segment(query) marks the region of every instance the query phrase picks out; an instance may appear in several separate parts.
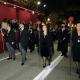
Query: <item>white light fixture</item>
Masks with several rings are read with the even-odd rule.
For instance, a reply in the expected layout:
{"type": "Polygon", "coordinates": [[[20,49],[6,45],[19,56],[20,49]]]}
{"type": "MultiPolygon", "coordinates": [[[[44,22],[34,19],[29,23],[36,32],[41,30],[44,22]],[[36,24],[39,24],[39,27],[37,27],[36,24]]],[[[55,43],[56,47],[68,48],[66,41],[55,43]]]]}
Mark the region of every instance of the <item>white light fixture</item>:
{"type": "Polygon", "coordinates": [[[50,18],[46,19],[49,21],[50,21],[50,18]]]}
{"type": "Polygon", "coordinates": [[[43,6],[45,9],[46,5],[46,4],[44,4],[43,6]]]}
{"type": "Polygon", "coordinates": [[[42,3],[39,1],[38,0],[37,5],[40,5],[42,3]]]}
{"type": "Polygon", "coordinates": [[[33,12],[32,10],[32,14],[35,14],[34,10],[33,12]]]}
{"type": "Polygon", "coordinates": [[[27,11],[27,9],[24,10],[27,11]]]}
{"type": "Polygon", "coordinates": [[[8,3],[4,2],[5,5],[8,3]]]}
{"type": "Polygon", "coordinates": [[[13,8],[16,8],[15,4],[13,8]]]}

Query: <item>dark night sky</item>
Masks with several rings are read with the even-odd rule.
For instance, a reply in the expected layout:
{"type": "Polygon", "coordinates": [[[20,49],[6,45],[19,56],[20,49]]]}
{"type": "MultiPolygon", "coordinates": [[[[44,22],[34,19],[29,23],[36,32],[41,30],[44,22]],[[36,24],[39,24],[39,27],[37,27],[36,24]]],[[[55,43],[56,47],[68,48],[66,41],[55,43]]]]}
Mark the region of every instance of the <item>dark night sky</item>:
{"type": "Polygon", "coordinates": [[[80,6],[80,0],[42,0],[43,2],[47,4],[46,12],[47,10],[47,12],[51,12],[53,10],[64,10],[70,7],[75,6],[80,6]]]}

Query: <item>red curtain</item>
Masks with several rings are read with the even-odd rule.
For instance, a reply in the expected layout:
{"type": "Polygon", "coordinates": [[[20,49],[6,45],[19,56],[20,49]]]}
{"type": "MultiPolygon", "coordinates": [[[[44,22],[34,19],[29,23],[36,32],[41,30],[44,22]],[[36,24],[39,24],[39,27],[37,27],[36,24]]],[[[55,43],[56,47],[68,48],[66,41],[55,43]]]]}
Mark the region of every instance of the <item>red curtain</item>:
{"type": "Polygon", "coordinates": [[[0,4],[0,24],[2,22],[4,18],[11,19],[17,19],[16,15],[17,16],[18,15],[19,16],[19,20],[20,22],[29,23],[30,21],[34,21],[35,19],[35,15],[32,15],[32,13],[24,10],[19,10],[18,14],[17,12],[16,14],[16,8],[12,8],[2,4],[0,4]]]}
{"type": "Polygon", "coordinates": [[[33,23],[35,23],[35,21],[37,20],[36,16],[37,18],[36,14],[34,14],[30,13],[30,18],[33,23]]]}
{"type": "Polygon", "coordinates": [[[4,40],[1,34],[1,31],[0,33],[0,53],[3,53],[5,49],[4,46],[4,40]]]}
{"type": "Polygon", "coordinates": [[[0,22],[5,18],[12,19],[16,19],[16,9],[14,8],[8,7],[4,5],[0,4],[0,22]]]}
{"type": "Polygon", "coordinates": [[[18,16],[19,14],[19,21],[25,23],[29,23],[30,21],[30,13],[24,10],[20,10],[18,16]]]}
{"type": "Polygon", "coordinates": [[[24,10],[20,10],[19,13],[19,18],[20,22],[27,23],[31,22],[29,21],[35,22],[36,18],[36,15],[35,15],[30,12],[24,10]]]}

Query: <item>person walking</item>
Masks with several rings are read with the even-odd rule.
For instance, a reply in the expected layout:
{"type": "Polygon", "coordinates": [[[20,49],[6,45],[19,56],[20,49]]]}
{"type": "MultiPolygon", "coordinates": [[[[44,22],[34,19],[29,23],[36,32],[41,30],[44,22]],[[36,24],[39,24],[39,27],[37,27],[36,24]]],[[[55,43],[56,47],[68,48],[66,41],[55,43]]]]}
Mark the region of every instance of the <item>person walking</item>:
{"type": "Polygon", "coordinates": [[[27,31],[24,26],[24,24],[20,23],[19,26],[20,31],[19,42],[19,48],[21,52],[22,59],[21,63],[22,67],[27,59],[26,56],[28,43],[28,35],[27,31]]]}
{"type": "Polygon", "coordinates": [[[12,59],[15,60],[15,47],[14,49],[15,45],[14,34],[14,32],[12,28],[12,22],[9,20],[5,20],[3,25],[5,30],[6,30],[5,39],[6,43],[6,47],[7,47],[9,53],[9,57],[8,60],[12,59]]]}
{"type": "Polygon", "coordinates": [[[38,44],[38,51],[43,60],[43,67],[47,67],[46,66],[48,62],[48,65],[50,65],[50,61],[51,53],[51,49],[50,40],[51,40],[48,34],[48,31],[46,25],[44,23],[38,27],[37,42],[38,40],[37,44],[38,42],[37,46],[38,44]]]}
{"type": "Polygon", "coordinates": [[[68,47],[68,31],[66,27],[68,27],[63,23],[62,22],[61,28],[60,41],[61,45],[61,49],[62,55],[61,56],[67,57],[68,47]]]}

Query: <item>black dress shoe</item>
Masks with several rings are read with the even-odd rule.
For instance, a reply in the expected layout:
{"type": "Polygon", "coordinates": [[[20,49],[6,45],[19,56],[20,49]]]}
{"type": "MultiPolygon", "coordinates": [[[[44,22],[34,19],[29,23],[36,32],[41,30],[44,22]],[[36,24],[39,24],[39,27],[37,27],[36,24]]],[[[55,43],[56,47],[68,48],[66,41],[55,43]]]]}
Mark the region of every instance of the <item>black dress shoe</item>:
{"type": "Polygon", "coordinates": [[[28,58],[25,58],[25,62],[27,59],[28,58]]]}
{"type": "Polygon", "coordinates": [[[48,63],[49,66],[51,63],[48,63]]]}
{"type": "Polygon", "coordinates": [[[11,58],[7,58],[7,60],[13,59],[11,58]]]}
{"type": "Polygon", "coordinates": [[[79,74],[79,70],[77,68],[76,73],[79,74]]]}
{"type": "Polygon", "coordinates": [[[16,58],[13,58],[14,61],[16,58]]]}
{"type": "Polygon", "coordinates": [[[66,56],[65,54],[64,57],[68,58],[67,54],[66,56]]]}
{"type": "Polygon", "coordinates": [[[65,56],[63,54],[60,56],[65,56]]]}
{"type": "Polygon", "coordinates": [[[43,67],[44,69],[46,66],[46,64],[44,64],[43,67]]]}
{"type": "Polygon", "coordinates": [[[30,53],[32,53],[32,50],[30,50],[30,53]]]}
{"type": "Polygon", "coordinates": [[[22,67],[24,64],[25,63],[21,63],[22,67]]]}

